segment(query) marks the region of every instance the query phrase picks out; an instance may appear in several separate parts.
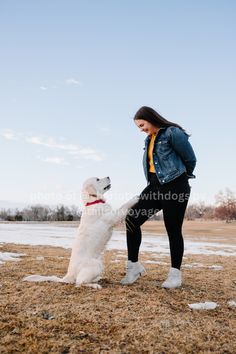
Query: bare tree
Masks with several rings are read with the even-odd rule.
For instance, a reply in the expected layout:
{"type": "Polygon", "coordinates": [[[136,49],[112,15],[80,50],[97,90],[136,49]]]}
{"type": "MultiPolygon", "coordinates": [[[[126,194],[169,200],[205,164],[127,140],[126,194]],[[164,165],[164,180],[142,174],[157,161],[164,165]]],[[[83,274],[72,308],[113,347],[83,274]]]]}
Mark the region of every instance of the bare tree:
{"type": "Polygon", "coordinates": [[[204,219],[206,219],[209,217],[210,213],[214,207],[207,205],[202,201],[201,202],[195,203],[188,206],[186,212],[185,216],[187,220],[204,219]],[[208,214],[208,217],[207,216],[208,214]]]}
{"type": "Polygon", "coordinates": [[[231,221],[236,219],[236,199],[234,194],[231,190],[227,188],[225,192],[220,191],[216,197],[216,203],[217,205],[215,209],[215,216],[216,218],[226,220],[226,222],[231,222],[231,221]]]}

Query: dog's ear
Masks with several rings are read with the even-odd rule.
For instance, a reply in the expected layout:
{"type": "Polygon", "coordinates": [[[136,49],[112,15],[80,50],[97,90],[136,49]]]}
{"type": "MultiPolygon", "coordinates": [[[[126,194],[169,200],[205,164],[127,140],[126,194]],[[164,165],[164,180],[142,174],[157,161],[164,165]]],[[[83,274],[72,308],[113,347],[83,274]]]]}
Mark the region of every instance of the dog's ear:
{"type": "Polygon", "coordinates": [[[85,186],[84,187],[82,191],[82,195],[81,196],[84,203],[85,204],[90,201],[91,201],[92,196],[94,195],[96,198],[96,191],[95,187],[91,184],[89,184],[85,186]]]}
{"type": "Polygon", "coordinates": [[[95,187],[91,184],[89,184],[85,187],[85,191],[90,195],[96,195],[96,191],[95,187]]]}

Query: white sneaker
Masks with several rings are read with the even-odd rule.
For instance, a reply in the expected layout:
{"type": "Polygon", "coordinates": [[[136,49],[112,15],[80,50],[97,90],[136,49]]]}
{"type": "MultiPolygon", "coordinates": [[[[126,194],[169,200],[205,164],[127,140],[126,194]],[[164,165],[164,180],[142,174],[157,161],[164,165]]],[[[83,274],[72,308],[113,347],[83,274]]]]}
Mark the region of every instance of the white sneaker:
{"type": "Polygon", "coordinates": [[[137,262],[128,261],[127,264],[127,268],[125,277],[121,280],[121,284],[126,285],[134,283],[140,276],[145,274],[146,273],[145,269],[141,263],[137,262]]]}
{"type": "Polygon", "coordinates": [[[177,288],[181,286],[182,284],[182,278],[181,271],[179,269],[175,268],[170,268],[170,270],[167,278],[163,284],[162,285],[163,288],[177,288]]]}

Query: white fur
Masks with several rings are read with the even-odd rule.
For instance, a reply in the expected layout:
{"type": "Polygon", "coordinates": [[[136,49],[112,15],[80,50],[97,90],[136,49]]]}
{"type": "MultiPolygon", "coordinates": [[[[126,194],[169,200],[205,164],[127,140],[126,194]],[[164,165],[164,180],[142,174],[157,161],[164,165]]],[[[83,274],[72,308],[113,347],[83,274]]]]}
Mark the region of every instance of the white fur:
{"type": "MultiPolygon", "coordinates": [[[[112,211],[112,208],[106,203],[99,203],[88,206],[86,206],[82,214],[77,234],[72,247],[71,257],[66,275],[62,278],[54,276],[48,276],[32,275],[24,278],[23,281],[49,281],[56,282],[75,283],[77,287],[82,286],[89,286],[99,290],[102,287],[97,283],[103,270],[103,263],[101,257],[103,251],[112,234],[112,230],[114,226],[125,218],[129,209],[138,201],[138,197],[135,197],[129,201],[116,211],[112,211]]],[[[105,202],[104,194],[110,187],[110,181],[109,177],[102,178],[104,179],[90,178],[84,183],[82,191],[82,197],[84,204],[92,202],[100,199],[105,202]]]]}

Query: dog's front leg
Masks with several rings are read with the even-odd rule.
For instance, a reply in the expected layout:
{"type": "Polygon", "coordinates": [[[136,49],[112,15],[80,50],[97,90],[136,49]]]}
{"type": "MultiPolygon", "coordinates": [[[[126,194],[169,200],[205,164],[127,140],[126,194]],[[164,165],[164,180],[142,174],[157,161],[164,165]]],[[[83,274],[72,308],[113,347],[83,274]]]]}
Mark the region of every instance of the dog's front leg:
{"type": "Polygon", "coordinates": [[[136,196],[130,200],[119,208],[119,209],[112,213],[112,214],[110,217],[110,222],[112,223],[112,227],[113,226],[121,222],[125,219],[130,208],[134,206],[139,200],[139,196],[136,196]]]}

